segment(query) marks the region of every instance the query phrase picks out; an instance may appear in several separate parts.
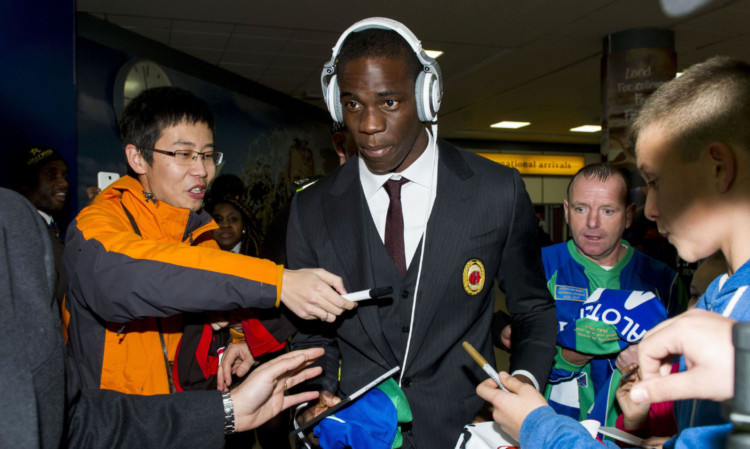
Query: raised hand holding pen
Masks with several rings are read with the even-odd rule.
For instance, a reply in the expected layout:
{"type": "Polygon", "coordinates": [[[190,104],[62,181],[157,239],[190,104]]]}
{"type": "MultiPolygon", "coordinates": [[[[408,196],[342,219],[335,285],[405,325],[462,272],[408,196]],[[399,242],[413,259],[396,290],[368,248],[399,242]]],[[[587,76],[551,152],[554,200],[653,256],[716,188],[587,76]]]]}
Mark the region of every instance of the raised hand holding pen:
{"type": "Polygon", "coordinates": [[[498,376],[504,389],[497,388],[494,380],[488,379],[478,385],[476,391],[479,396],[492,404],[493,408],[493,420],[499,424],[509,434],[518,441],[521,427],[528,414],[540,407],[548,405],[543,396],[532,386],[517,379],[505,372],[500,372],[498,376]]]}

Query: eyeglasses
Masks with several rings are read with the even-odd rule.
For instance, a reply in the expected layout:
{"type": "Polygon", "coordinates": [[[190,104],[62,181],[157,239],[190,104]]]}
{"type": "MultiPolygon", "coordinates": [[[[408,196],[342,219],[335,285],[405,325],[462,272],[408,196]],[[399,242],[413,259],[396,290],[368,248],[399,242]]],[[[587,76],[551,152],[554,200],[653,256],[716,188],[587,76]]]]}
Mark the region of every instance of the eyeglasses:
{"type": "Polygon", "coordinates": [[[218,167],[223,161],[223,153],[214,151],[200,152],[192,150],[185,150],[167,151],[154,148],[144,149],[143,150],[152,151],[174,157],[177,164],[185,166],[190,166],[194,164],[196,160],[200,157],[204,165],[208,160],[208,163],[218,167]]]}

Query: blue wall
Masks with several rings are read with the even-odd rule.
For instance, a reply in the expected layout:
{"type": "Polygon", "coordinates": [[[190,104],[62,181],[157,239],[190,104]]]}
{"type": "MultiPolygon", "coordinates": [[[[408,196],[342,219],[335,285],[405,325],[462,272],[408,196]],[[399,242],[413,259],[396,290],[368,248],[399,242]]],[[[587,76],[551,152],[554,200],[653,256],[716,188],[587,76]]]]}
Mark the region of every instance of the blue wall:
{"type": "MultiPolygon", "coordinates": [[[[0,172],[0,184],[7,187],[7,167],[5,162],[13,150],[26,145],[48,145],[59,151],[68,162],[71,182],[76,180],[76,112],[75,69],[75,4],[74,0],[0,1],[0,134],[2,165],[0,172]]],[[[70,209],[76,211],[75,195],[71,195],[70,209]]]]}

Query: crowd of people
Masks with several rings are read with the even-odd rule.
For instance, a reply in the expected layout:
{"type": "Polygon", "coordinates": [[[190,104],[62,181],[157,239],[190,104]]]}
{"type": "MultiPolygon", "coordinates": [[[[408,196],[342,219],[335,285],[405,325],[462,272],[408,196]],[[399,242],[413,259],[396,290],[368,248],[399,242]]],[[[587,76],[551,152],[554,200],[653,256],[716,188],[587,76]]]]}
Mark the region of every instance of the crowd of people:
{"type": "MultiPolygon", "coordinates": [[[[694,309],[658,324],[651,329],[637,346],[638,381],[626,380],[618,397],[622,406],[624,427],[645,427],[648,437],[667,437],[647,442],[667,448],[724,447],[733,426],[720,411],[721,402],[734,397],[732,326],[738,321],[747,321],[750,248],[743,223],[748,219],[750,152],[750,135],[742,124],[750,120],[750,64],[726,57],[714,57],[685,71],[682,76],[661,86],[644,104],[633,126],[638,169],[647,185],[645,213],[676,248],[682,258],[690,262],[705,259],[713,266],[717,256],[727,263],[713,273],[726,271],[713,280],[696,302],[694,309]],[[652,426],[658,419],[672,420],[672,426],[652,426]],[[651,433],[668,430],[667,435],[651,433]],[[665,401],[676,401],[664,408],[665,401]]],[[[478,386],[478,394],[493,403],[495,419],[509,432],[519,438],[522,447],[601,447],[577,421],[556,412],[539,393],[501,373],[500,378],[509,392],[498,390],[491,380],[478,386]]]]}
{"type": "Polygon", "coordinates": [[[733,427],[719,407],[734,395],[732,325],[750,319],[750,234],[743,230],[750,217],[750,64],[726,57],[714,57],[660,87],[644,104],[632,126],[638,169],[647,187],[645,214],[687,262],[703,261],[687,290],[674,269],[634,249],[623,237],[634,216],[629,177],[608,163],[589,164],[572,177],[563,206],[571,240],[539,248],[535,211],[518,172],[451,145],[436,134],[443,82],[439,66],[405,25],[382,17],[359,21],[343,33],[323,69],[324,98],[335,124],[331,138],[341,166],[292,197],[290,208],[279,216],[287,233],[272,243],[279,260],[261,259],[268,245],[246,203],[247,189],[237,175],[216,176],[224,154],[214,147],[214,117],[206,102],[180,87],[151,88],[129,102],[118,122],[128,173],[100,192],[92,189],[91,200],[62,232],[57,223],[68,196],[67,163],[52,147],[32,146],[18,150],[9,161],[14,191],[0,190],[7,211],[0,216],[3,251],[2,337],[4,394],[0,442],[7,447],[252,447],[255,436],[264,449],[304,444],[329,448],[453,448],[467,425],[492,419],[524,449],[617,446],[594,438],[579,421],[590,420],[646,438],[646,444],[668,448],[723,447],[733,427]],[[510,351],[510,368],[494,380],[463,351],[465,341],[494,366],[494,346],[510,351]],[[359,301],[348,300],[346,294],[387,287],[392,293],[359,301]],[[397,373],[359,401],[362,387],[389,370],[397,373]],[[508,313],[495,312],[494,282],[505,294],[508,313]],[[293,430],[330,413],[337,423],[293,430]],[[346,397],[350,413],[337,411],[346,397]]]}

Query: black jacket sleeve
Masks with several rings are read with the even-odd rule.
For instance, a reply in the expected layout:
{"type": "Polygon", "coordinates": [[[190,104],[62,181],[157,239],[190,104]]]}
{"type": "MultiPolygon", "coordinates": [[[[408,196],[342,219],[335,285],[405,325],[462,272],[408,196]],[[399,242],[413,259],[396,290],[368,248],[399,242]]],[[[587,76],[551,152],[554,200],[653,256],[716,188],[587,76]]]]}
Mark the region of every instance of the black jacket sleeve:
{"type": "Polygon", "coordinates": [[[221,448],[224,442],[223,408],[220,391],[196,391],[166,395],[146,396],[128,395],[108,390],[80,390],[68,407],[67,446],[73,448],[137,447],[148,448],[194,448],[198,449],[221,448]]]}
{"type": "Polygon", "coordinates": [[[502,273],[499,277],[500,287],[506,294],[506,304],[512,320],[511,372],[520,369],[528,370],[538,381],[540,389],[544,387],[550,371],[556,351],[555,345],[557,330],[557,323],[555,303],[548,290],[537,237],[537,225],[533,208],[520,175],[513,170],[515,195],[509,238],[502,255],[502,273]]]}

